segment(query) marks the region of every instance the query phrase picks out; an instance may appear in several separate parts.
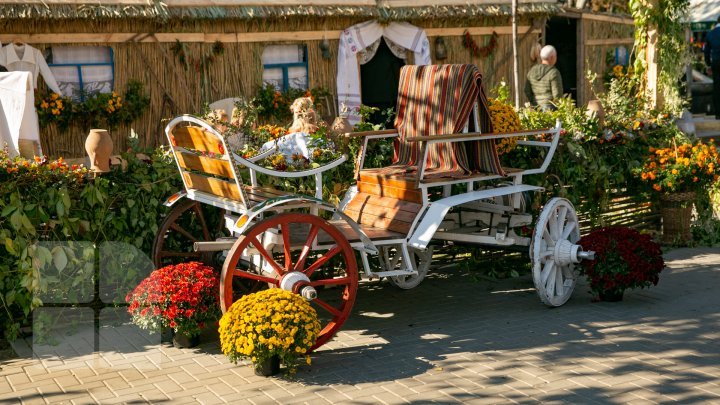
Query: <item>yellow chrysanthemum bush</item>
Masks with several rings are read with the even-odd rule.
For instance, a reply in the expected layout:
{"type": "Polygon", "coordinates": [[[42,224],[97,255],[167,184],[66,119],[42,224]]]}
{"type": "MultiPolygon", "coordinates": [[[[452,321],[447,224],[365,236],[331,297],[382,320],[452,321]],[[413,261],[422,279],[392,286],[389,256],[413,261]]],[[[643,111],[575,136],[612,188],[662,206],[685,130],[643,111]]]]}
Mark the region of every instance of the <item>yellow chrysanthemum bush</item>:
{"type": "Polygon", "coordinates": [[[233,304],[220,320],[219,332],[222,352],[234,363],[243,358],[249,359],[256,365],[276,355],[292,374],[296,369],[299,361],[302,357],[310,365],[310,357],[306,354],[315,342],[321,330],[321,326],[316,312],[309,302],[297,294],[277,288],[273,288],[243,296],[233,304]]]}
{"type": "MultiPolygon", "coordinates": [[[[489,98],[489,110],[493,127],[493,132],[498,133],[505,133],[518,131],[522,130],[519,116],[512,105],[499,99],[489,98]]],[[[503,154],[511,151],[517,144],[517,137],[500,139],[496,141],[496,149],[499,154],[503,154]]]]}

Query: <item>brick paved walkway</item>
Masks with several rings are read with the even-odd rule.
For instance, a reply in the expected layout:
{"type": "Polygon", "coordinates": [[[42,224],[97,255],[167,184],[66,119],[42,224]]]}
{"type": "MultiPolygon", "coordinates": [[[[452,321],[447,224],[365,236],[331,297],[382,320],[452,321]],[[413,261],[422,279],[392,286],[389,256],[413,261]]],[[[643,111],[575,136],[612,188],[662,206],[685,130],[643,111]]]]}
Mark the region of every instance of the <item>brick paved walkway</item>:
{"type": "Polygon", "coordinates": [[[313,366],[303,367],[293,379],[256,377],[248,365],[232,365],[219,353],[218,344],[209,340],[196,349],[178,349],[158,344],[156,336],[143,335],[111,311],[102,315],[98,352],[93,351],[92,319],[82,317],[71,335],[60,335],[56,346],[14,342],[21,358],[0,363],[0,403],[280,403],[284,404],[361,403],[566,403],[573,404],[670,403],[720,403],[720,249],[676,249],[666,256],[669,265],[656,288],[627,292],[621,303],[592,303],[586,287],[581,284],[565,307],[548,309],[536,297],[529,277],[498,283],[477,281],[461,272],[437,270],[418,289],[399,292],[383,282],[366,283],[361,287],[354,313],[337,338],[313,356],[313,366]]]}

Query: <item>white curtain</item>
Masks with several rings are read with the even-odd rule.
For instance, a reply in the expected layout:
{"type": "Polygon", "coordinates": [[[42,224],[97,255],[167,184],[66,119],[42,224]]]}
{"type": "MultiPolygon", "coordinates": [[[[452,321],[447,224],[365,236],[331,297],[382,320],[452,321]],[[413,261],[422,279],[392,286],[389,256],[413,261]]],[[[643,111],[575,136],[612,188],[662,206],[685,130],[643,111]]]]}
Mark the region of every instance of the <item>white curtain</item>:
{"type": "MultiPolygon", "coordinates": [[[[377,50],[376,44],[382,38],[386,39],[391,50],[395,55],[402,58],[398,53],[402,54],[401,49],[412,51],[416,65],[427,65],[431,63],[429,42],[423,29],[404,22],[393,22],[386,26],[381,25],[376,21],[368,21],[345,29],[342,33],[339,41],[337,82],[338,104],[339,112],[344,104],[347,111],[347,115],[351,124],[357,123],[360,119],[358,112],[361,103],[358,53],[365,51],[367,47],[376,46],[371,51],[373,55],[377,50]]],[[[366,57],[365,63],[371,59],[366,57]]]]}
{"type": "MultiPolygon", "coordinates": [[[[53,46],[52,51],[53,64],[71,63],[75,64],[92,63],[112,63],[111,48],[102,46],[53,46]]],[[[113,68],[109,65],[102,66],[84,66],[80,67],[82,75],[83,90],[88,93],[110,93],[113,89],[113,68]]],[[[51,66],[50,68],[58,83],[63,95],[79,99],[80,85],[80,79],[77,66],[51,66]]]]}
{"type": "MultiPolygon", "coordinates": [[[[291,63],[304,62],[304,47],[299,45],[271,45],[264,48],[262,56],[262,61],[263,65],[268,64],[291,63]]],[[[306,89],[308,85],[308,73],[306,67],[290,67],[288,70],[289,88],[295,88],[306,89]]],[[[263,70],[263,83],[271,84],[278,89],[282,89],[283,79],[282,68],[269,68],[263,70]]]]}

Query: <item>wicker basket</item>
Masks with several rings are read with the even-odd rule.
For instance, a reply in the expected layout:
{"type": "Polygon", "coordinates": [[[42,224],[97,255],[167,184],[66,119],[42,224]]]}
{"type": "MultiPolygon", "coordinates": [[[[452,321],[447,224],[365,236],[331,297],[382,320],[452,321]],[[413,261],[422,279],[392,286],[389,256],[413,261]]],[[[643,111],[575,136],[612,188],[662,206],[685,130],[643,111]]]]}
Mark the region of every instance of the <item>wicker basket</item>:
{"type": "Polygon", "coordinates": [[[683,192],[685,193],[663,194],[660,199],[661,203],[660,205],[663,227],[663,243],[668,244],[674,244],[687,245],[692,239],[690,228],[693,206],[696,196],[696,192],[683,192]]]}

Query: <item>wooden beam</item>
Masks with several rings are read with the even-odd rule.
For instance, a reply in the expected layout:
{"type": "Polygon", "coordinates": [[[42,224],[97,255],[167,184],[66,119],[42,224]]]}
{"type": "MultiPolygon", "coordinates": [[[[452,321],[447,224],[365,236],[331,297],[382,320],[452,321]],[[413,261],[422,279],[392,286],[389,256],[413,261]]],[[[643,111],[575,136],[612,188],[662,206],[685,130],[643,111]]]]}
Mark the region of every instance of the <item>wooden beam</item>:
{"type": "MultiPolygon", "coordinates": [[[[376,6],[376,0],[248,0],[244,1],[232,0],[165,0],[163,3],[169,7],[203,7],[232,6],[236,7],[257,6],[376,6]]],[[[131,5],[148,5],[148,0],[5,0],[1,3],[10,4],[36,4],[59,5],[84,5],[88,4],[101,5],[120,5],[124,6],[131,5]]]]}
{"type": "Polygon", "coordinates": [[[604,39],[589,39],[584,43],[588,46],[609,45],[632,44],[634,43],[634,38],[608,38],[604,39]]]}
{"type": "MultiPolygon", "coordinates": [[[[335,31],[266,32],[234,33],[173,33],[167,32],[154,34],[159,43],[172,43],[176,41],[191,43],[213,43],[217,41],[225,43],[304,41],[321,40],[325,38],[329,40],[338,40],[342,31],[335,31]]],[[[134,41],[139,38],[138,43],[156,42],[150,34],[142,33],[64,33],[42,34],[14,34],[2,33],[0,37],[0,42],[7,43],[18,41],[31,44],[64,44],[87,43],[120,43],[134,41]]],[[[500,35],[511,35],[511,26],[495,26],[488,27],[429,28],[425,30],[428,37],[445,36],[461,36],[466,30],[472,35],[490,35],[494,32],[500,35]]],[[[520,34],[529,32],[540,33],[541,29],[533,29],[529,26],[519,26],[520,34]]]]}
{"type": "Polygon", "coordinates": [[[615,16],[596,14],[586,13],[582,13],[582,19],[607,22],[611,22],[629,25],[634,25],[634,19],[627,17],[615,16]]]}
{"type": "Polygon", "coordinates": [[[242,7],[255,6],[302,6],[306,7],[311,6],[377,6],[376,0],[244,0],[165,0],[164,3],[169,7],[204,7],[211,6],[215,7],[220,6],[242,7]]]}
{"type": "MultiPolygon", "coordinates": [[[[429,28],[425,29],[426,34],[428,37],[443,36],[462,36],[466,30],[472,35],[491,35],[494,31],[499,35],[512,35],[512,27],[509,25],[507,26],[477,27],[438,28],[429,28]]],[[[518,26],[518,31],[521,35],[531,30],[531,26],[518,26]]],[[[533,33],[540,33],[541,29],[533,29],[533,33]]]]}
{"type": "MultiPolygon", "coordinates": [[[[378,0],[378,7],[387,7],[391,8],[396,7],[410,7],[433,6],[461,6],[484,5],[511,4],[511,0],[378,0]]],[[[518,0],[518,4],[541,3],[548,3],[548,0],[518,0]]]]}

